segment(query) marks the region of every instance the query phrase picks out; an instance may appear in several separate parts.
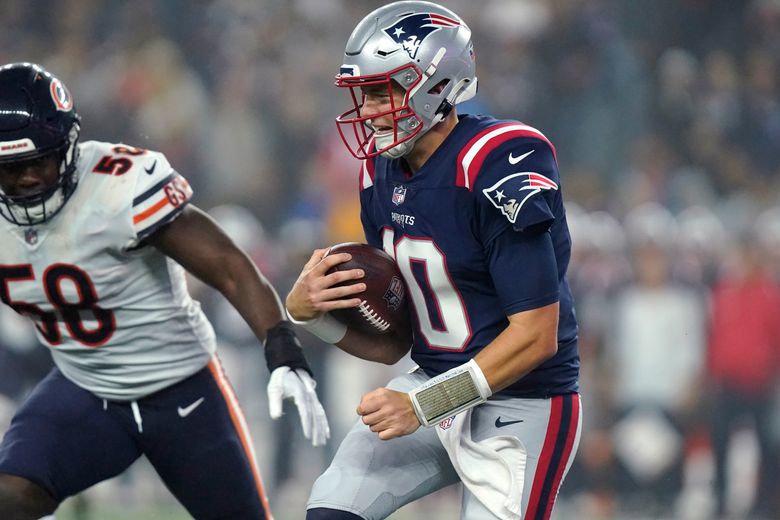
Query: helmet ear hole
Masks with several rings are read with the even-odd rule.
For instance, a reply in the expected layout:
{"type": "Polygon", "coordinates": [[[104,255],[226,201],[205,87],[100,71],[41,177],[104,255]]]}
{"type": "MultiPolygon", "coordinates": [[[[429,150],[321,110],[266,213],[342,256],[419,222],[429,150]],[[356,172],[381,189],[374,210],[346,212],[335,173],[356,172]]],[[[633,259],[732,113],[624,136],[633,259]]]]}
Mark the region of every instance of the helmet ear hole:
{"type": "Polygon", "coordinates": [[[446,87],[450,82],[449,78],[445,78],[428,90],[428,94],[434,95],[441,94],[446,87]]]}

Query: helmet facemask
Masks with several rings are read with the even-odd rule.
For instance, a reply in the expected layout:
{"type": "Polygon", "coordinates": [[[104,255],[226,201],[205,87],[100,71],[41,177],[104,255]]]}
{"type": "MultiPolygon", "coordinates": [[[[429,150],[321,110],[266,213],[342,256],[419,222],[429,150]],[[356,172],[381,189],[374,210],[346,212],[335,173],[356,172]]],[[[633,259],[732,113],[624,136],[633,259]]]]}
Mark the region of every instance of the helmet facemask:
{"type": "Polygon", "coordinates": [[[50,219],[59,212],[70,197],[75,189],[77,182],[75,171],[78,157],[78,149],[77,145],[79,132],[78,124],[74,124],[65,143],[52,150],[46,150],[36,154],[22,158],[14,158],[14,162],[42,160],[52,155],[56,156],[59,169],[57,180],[37,193],[16,196],[8,195],[0,188],[0,214],[9,221],[20,226],[31,226],[40,224],[50,219]]]}
{"type": "Polygon", "coordinates": [[[353,105],[352,109],[347,111],[337,118],[337,127],[343,140],[352,154],[357,158],[363,159],[382,154],[393,158],[400,157],[408,153],[417,137],[423,129],[423,122],[410,106],[410,94],[420,82],[423,76],[416,66],[410,64],[383,74],[360,76],[353,76],[341,74],[336,77],[336,86],[349,89],[353,105]],[[365,98],[362,89],[369,86],[379,86],[386,89],[390,100],[390,109],[365,116],[361,114],[365,98]],[[392,130],[378,135],[370,120],[391,114],[393,123],[392,130]],[[394,92],[394,84],[405,91],[402,103],[396,107],[394,92]]]}

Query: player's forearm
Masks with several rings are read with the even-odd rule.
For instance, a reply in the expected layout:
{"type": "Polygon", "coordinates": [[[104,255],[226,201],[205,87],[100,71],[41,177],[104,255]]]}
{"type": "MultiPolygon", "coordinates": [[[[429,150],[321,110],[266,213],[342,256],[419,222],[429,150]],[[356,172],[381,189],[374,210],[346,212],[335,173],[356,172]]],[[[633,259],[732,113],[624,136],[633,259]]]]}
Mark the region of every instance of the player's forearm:
{"type": "Polygon", "coordinates": [[[495,393],[510,385],[526,375],[557,352],[557,328],[558,304],[556,303],[542,308],[512,316],[506,329],[474,357],[489,384],[491,390],[495,393]]]}
{"type": "Polygon", "coordinates": [[[221,267],[225,275],[215,287],[221,292],[252,329],[256,336],[262,340],[265,336],[265,332],[285,318],[284,311],[278,294],[265,277],[257,269],[249,259],[234,256],[221,267]]]}

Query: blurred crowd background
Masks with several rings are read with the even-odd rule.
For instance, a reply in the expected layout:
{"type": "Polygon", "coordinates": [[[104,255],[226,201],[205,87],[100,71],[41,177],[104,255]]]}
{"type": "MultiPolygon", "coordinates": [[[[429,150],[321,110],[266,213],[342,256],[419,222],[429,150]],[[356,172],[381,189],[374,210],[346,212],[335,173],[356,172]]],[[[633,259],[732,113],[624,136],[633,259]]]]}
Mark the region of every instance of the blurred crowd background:
{"type": "MultiPolygon", "coordinates": [[[[520,120],[542,130],[556,146],[573,240],[570,274],[579,315],[584,421],[580,451],[560,496],[556,518],[608,519],[659,518],[703,519],[722,518],[780,519],[780,285],[780,0],[444,0],[472,26],[480,88],[477,98],[460,109],[520,120]]],[[[332,119],[348,108],[348,99],[332,85],[349,31],[367,12],[383,3],[375,0],[1,0],[0,62],[38,61],[68,84],[83,120],[82,138],[121,142],[162,151],[195,188],[195,203],[221,221],[284,295],[313,248],[363,238],[357,215],[357,164],[341,144],[332,119]]],[[[372,366],[303,335],[332,424],[333,438],[327,450],[315,450],[304,443],[293,407],[281,422],[270,422],[265,406],[266,371],[257,343],[222,299],[193,279],[191,287],[213,321],[221,339],[221,354],[248,416],[272,504],[280,518],[299,518],[309,489],[353,421],[358,397],[412,364],[407,359],[393,367],[372,366]]],[[[121,511],[154,510],[149,518],[177,518],[182,513],[142,461],[127,474],[66,503],[64,518],[121,518],[121,511]]],[[[0,387],[4,426],[18,401],[50,366],[48,351],[37,345],[30,329],[4,308],[0,312],[0,387]]],[[[455,518],[458,490],[446,490],[398,513],[393,518],[455,518]]]]}

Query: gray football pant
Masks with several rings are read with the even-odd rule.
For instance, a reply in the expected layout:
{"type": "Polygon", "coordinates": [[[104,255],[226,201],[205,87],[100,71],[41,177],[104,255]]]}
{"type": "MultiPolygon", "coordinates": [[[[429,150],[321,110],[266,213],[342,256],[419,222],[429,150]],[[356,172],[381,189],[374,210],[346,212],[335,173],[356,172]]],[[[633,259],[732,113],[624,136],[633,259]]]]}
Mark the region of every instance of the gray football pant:
{"type": "MultiPolygon", "coordinates": [[[[413,434],[384,442],[359,419],[342,442],[330,466],[314,483],[307,508],[327,508],[348,511],[369,520],[384,519],[396,510],[417,499],[460,481],[434,428],[420,428],[413,434]]],[[[545,520],[549,518],[559,488],[573,460],[578,445],[582,419],[579,395],[572,394],[544,399],[496,398],[477,406],[472,413],[472,439],[478,441],[500,435],[514,435],[521,441],[526,451],[525,480],[522,493],[522,510],[525,520],[545,520]]],[[[461,518],[471,520],[496,520],[494,516],[464,487],[461,518]]],[[[409,391],[429,378],[419,370],[393,379],[386,387],[400,391],[409,391]]]]}

